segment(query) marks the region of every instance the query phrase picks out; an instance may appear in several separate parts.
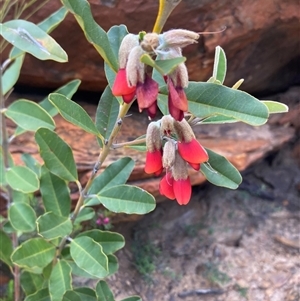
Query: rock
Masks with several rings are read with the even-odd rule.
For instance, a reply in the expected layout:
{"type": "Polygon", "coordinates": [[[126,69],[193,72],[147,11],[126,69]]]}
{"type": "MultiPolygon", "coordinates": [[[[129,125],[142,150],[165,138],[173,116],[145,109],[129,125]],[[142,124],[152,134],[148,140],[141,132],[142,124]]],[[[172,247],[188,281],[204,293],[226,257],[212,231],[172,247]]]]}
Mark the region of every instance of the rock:
{"type": "MultiPolygon", "coordinates": [[[[299,80],[298,74],[299,44],[299,21],[300,13],[298,0],[278,1],[269,0],[259,1],[249,1],[245,0],[237,1],[202,1],[186,0],[181,2],[172,14],[164,29],[183,28],[199,32],[208,31],[217,31],[226,26],[226,30],[222,33],[210,35],[201,35],[198,45],[187,46],[183,53],[187,58],[187,64],[191,80],[205,81],[211,76],[215,48],[218,44],[226,51],[228,63],[228,72],[225,84],[231,86],[242,77],[246,80],[242,88],[251,93],[263,93],[282,90],[299,80]]],[[[50,61],[39,61],[30,55],[26,57],[19,84],[40,87],[57,87],[72,79],[77,78],[82,80],[81,89],[97,91],[102,91],[106,85],[102,60],[96,51],[86,40],[74,17],[70,14],[52,35],[68,53],[69,63],[61,64],[50,61]]],[[[158,1],[130,0],[130,6],[128,1],[103,0],[90,0],[94,19],[106,30],[117,24],[126,24],[130,32],[135,33],[144,30],[148,32],[152,30],[158,7],[158,1]]],[[[60,0],[54,0],[49,2],[30,19],[34,22],[38,22],[42,20],[61,6],[60,0]]]]}

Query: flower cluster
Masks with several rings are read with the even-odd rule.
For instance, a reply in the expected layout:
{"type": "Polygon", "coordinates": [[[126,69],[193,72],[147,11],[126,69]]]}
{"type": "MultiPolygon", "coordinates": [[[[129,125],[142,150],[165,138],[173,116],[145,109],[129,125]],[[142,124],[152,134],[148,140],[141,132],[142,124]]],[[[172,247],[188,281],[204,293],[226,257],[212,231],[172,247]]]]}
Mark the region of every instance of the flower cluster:
{"type": "Polygon", "coordinates": [[[176,199],[180,205],[185,205],[189,202],[191,195],[191,183],[188,174],[188,164],[196,170],[200,170],[200,164],[208,161],[208,155],[206,151],[196,139],[192,129],[187,121],[184,118],[180,121],[175,120],[172,116],[167,115],[162,118],[160,122],[151,122],[147,128],[146,139],[146,154],[145,173],[159,175],[165,167],[166,171],[165,176],[161,179],[159,189],[161,194],[172,200],[176,199]]]}
{"type": "MultiPolygon", "coordinates": [[[[189,44],[196,43],[200,35],[191,31],[180,29],[173,29],[162,34],[150,33],[142,35],[127,34],[122,41],[119,51],[119,70],[116,76],[112,89],[113,96],[122,96],[124,102],[129,103],[137,97],[138,106],[140,111],[146,109],[150,118],[155,117],[157,110],[157,98],[159,90],[158,83],[148,75],[146,65],[140,61],[143,54],[149,54],[161,60],[171,59],[182,56],[181,49],[189,44]]],[[[184,63],[180,63],[170,74],[165,74],[164,79],[167,84],[169,92],[168,97],[168,102],[169,112],[174,119],[180,121],[184,118],[184,114],[188,109],[188,102],[184,90],[188,85],[188,74],[187,69],[184,63]]]]}

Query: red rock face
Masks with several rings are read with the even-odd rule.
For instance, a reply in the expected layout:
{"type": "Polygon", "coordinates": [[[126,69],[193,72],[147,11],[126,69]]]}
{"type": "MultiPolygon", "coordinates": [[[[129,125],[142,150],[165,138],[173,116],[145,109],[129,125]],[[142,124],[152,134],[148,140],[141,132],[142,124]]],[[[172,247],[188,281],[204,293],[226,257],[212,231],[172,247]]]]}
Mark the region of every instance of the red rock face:
{"type": "MultiPolygon", "coordinates": [[[[299,23],[300,13],[298,0],[256,0],[252,1],[244,0],[219,0],[213,1],[183,0],[173,12],[164,29],[183,28],[195,31],[217,31],[226,26],[226,30],[222,33],[210,35],[201,35],[198,44],[187,46],[182,53],[188,58],[187,64],[191,80],[206,81],[211,75],[215,48],[218,44],[225,50],[228,61],[228,74],[225,84],[231,86],[242,77],[246,80],[242,88],[251,93],[258,93],[278,91],[289,86],[297,80],[297,66],[296,61],[299,57],[299,23]]],[[[96,51],[86,40],[74,17],[70,14],[62,24],[51,35],[59,42],[69,55],[69,63],[61,64],[49,61],[41,62],[28,55],[22,73],[20,83],[43,87],[56,87],[76,77],[82,80],[81,89],[102,91],[106,84],[103,68],[103,61],[96,51]]],[[[136,33],[142,30],[151,31],[158,7],[158,1],[130,0],[90,0],[93,14],[97,22],[106,30],[116,24],[125,24],[130,32],[136,33]]],[[[60,7],[60,0],[52,0],[41,10],[30,21],[38,22],[60,7]]]]}

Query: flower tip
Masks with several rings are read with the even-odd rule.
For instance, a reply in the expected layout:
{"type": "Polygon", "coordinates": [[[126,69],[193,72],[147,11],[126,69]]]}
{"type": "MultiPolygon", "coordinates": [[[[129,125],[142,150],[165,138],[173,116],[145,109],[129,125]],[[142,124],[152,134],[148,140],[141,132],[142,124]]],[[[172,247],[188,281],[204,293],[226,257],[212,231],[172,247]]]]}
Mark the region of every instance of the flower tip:
{"type": "Polygon", "coordinates": [[[178,142],[178,151],[180,155],[183,159],[189,163],[196,164],[200,164],[208,161],[209,157],[206,151],[198,141],[194,138],[191,141],[187,142],[178,142]]]}
{"type": "Polygon", "coordinates": [[[189,203],[191,196],[192,188],[191,190],[191,185],[189,177],[185,178],[187,179],[180,179],[176,181],[175,179],[173,182],[173,190],[178,204],[181,205],[186,205],[189,203]]]}
{"type": "Polygon", "coordinates": [[[162,171],[163,167],[162,166],[162,154],[161,150],[154,150],[153,152],[147,151],[146,156],[146,161],[144,171],[148,174],[154,174],[159,175],[162,171]]]}
{"type": "MultiPolygon", "coordinates": [[[[129,87],[127,82],[126,75],[126,70],[124,69],[119,69],[119,70],[116,76],[112,89],[112,94],[115,96],[120,96],[127,95],[135,93],[136,87],[129,87]]],[[[132,98],[131,101],[133,98],[132,96],[132,98]]]]}

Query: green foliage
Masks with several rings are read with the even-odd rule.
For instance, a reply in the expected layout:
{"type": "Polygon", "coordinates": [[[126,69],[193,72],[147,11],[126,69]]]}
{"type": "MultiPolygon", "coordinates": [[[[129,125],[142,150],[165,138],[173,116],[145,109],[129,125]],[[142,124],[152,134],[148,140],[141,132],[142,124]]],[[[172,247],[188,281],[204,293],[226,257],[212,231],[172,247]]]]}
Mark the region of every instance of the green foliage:
{"type": "MultiPolygon", "coordinates": [[[[126,245],[124,237],[117,233],[96,229],[86,230],[85,226],[99,215],[99,209],[91,207],[97,205],[106,208],[109,212],[131,214],[145,214],[155,209],[155,199],[149,192],[127,183],[135,163],[131,157],[120,158],[102,170],[105,160],[112,149],[123,146],[146,151],[145,135],[121,144],[116,143],[119,131],[131,105],[123,104],[122,97],[115,97],[111,91],[118,69],[118,59],[121,42],[128,33],[126,25],[113,26],[107,32],[95,22],[89,2],[85,0],[61,0],[64,6],[37,25],[25,20],[13,20],[0,24],[0,34],[12,46],[8,60],[2,64],[0,97],[1,117],[11,120],[18,126],[11,137],[2,126],[0,153],[0,182],[3,193],[7,199],[8,217],[0,217],[2,228],[0,232],[0,260],[9,267],[17,278],[20,274],[22,300],[29,301],[113,301],[114,297],[108,285],[103,279],[117,272],[119,264],[115,253],[126,245]],[[82,107],[71,100],[80,85],[80,80],[75,79],[57,89],[38,103],[25,99],[16,100],[6,107],[6,100],[18,80],[25,55],[30,54],[41,60],[53,60],[60,63],[68,61],[67,54],[49,34],[63,21],[69,11],[73,14],[88,40],[104,59],[104,67],[108,85],[101,96],[94,121],[82,107]],[[81,186],[72,149],[55,131],[56,126],[53,117],[58,113],[69,122],[97,138],[99,143],[99,156],[85,187],[81,186]],[[9,144],[13,139],[29,130],[33,132],[42,163],[29,154],[23,154],[21,158],[25,166],[15,164],[10,153],[9,144]],[[73,287],[74,275],[99,280],[95,288],[73,287]],[[75,206],[71,206],[70,182],[76,182],[79,196],[75,206]]],[[[230,88],[223,85],[227,67],[225,51],[217,45],[212,77],[205,83],[191,81],[185,91],[188,101],[191,123],[202,124],[231,123],[241,121],[258,127],[268,120],[269,114],[287,112],[288,108],[283,104],[268,100],[261,101],[238,89],[242,81],[230,88]]],[[[236,190],[242,179],[239,172],[227,159],[208,149],[209,161],[201,166],[200,172],[213,184],[236,190]]],[[[174,71],[178,65],[186,62],[184,57],[155,60],[154,55],[145,54],[140,57],[142,63],[153,68],[152,78],[159,84],[158,106],[164,115],[168,114],[168,92],[164,77],[174,71]]],[[[133,246],[136,267],[142,275],[147,276],[155,269],[155,257],[161,252],[154,244],[136,239],[133,246]]],[[[212,282],[226,283],[228,277],[212,265],[207,267],[207,276],[212,282]]],[[[121,301],[141,301],[139,296],[131,296],[121,301]]],[[[12,288],[7,298],[13,300],[12,288]]]]}

